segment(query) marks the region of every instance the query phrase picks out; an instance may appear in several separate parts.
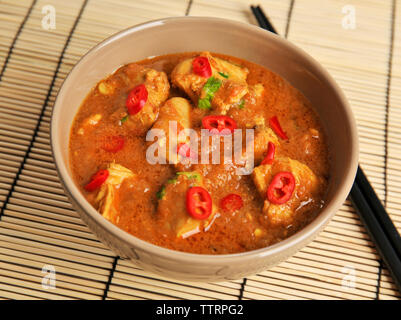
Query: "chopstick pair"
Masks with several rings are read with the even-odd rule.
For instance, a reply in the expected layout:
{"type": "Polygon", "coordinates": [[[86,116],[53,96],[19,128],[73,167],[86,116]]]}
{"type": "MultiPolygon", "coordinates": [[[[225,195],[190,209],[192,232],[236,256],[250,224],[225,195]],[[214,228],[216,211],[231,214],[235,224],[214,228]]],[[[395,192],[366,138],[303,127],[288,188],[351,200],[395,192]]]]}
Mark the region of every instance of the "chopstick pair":
{"type": "Polygon", "coordinates": [[[273,33],[278,34],[278,33],[270,22],[267,17],[264,13],[260,6],[254,7],[256,6],[251,6],[252,13],[253,13],[260,27],[273,33]]]}
{"type": "Polygon", "coordinates": [[[366,177],[361,168],[358,166],[357,175],[350,193],[350,198],[352,203],[372,238],[380,255],[387,266],[400,292],[401,292],[401,238],[398,232],[383,206],[366,177]]]}
{"type": "MultiPolygon", "coordinates": [[[[398,232],[361,168],[358,165],[357,175],[350,193],[350,198],[353,205],[359,215],[375,244],[378,251],[389,270],[399,291],[401,292],[401,238],[398,232]]],[[[251,6],[251,9],[260,27],[273,33],[278,34],[266,16],[260,6],[251,6]]]]}

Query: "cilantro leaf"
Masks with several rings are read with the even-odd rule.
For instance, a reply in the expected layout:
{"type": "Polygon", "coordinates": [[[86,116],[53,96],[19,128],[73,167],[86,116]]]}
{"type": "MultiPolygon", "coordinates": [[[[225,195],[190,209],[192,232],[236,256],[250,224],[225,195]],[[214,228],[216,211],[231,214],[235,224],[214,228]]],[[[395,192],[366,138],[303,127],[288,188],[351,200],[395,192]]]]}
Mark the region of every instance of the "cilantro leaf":
{"type": "Polygon", "coordinates": [[[172,178],[168,180],[167,181],[168,184],[173,184],[177,182],[177,178],[172,178]]]}
{"type": "Polygon", "coordinates": [[[210,98],[210,100],[211,100],[220,87],[222,83],[223,82],[219,79],[212,77],[210,77],[207,81],[203,88],[206,94],[206,97],[210,98]]]}
{"type": "Polygon", "coordinates": [[[160,191],[156,193],[156,197],[160,200],[164,198],[166,194],[166,190],[164,189],[167,189],[163,186],[160,191]]]}
{"type": "Polygon", "coordinates": [[[239,107],[239,109],[243,109],[245,104],[245,100],[243,98],[240,102],[239,107]]]}
{"type": "Polygon", "coordinates": [[[198,102],[198,107],[201,109],[209,109],[211,108],[211,104],[209,99],[207,98],[203,98],[205,99],[199,99],[198,102]]]}
{"type": "Polygon", "coordinates": [[[221,80],[213,77],[210,77],[207,81],[202,90],[205,94],[205,98],[199,99],[198,102],[198,107],[201,109],[210,109],[211,107],[211,100],[213,99],[214,95],[218,90],[223,82],[221,80]]]}
{"type": "Polygon", "coordinates": [[[200,175],[198,172],[178,172],[175,174],[179,175],[183,175],[187,177],[189,179],[197,179],[195,180],[200,181],[201,176],[200,175]]]}
{"type": "Polygon", "coordinates": [[[220,75],[225,78],[227,78],[225,79],[229,78],[229,75],[222,72],[218,72],[219,74],[220,75]]]}

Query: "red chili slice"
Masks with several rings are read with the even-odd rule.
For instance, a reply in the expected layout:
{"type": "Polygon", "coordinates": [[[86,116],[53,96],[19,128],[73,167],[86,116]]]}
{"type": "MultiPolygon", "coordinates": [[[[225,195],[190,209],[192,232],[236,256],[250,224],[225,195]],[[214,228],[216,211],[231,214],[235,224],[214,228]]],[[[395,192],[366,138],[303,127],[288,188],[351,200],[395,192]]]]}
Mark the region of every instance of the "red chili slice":
{"type": "Polygon", "coordinates": [[[99,170],[96,174],[92,176],[91,180],[84,188],[88,191],[93,191],[100,187],[106,180],[107,179],[109,175],[109,171],[107,170],[99,170]]]}
{"type": "Polygon", "coordinates": [[[281,126],[277,117],[278,116],[275,116],[271,118],[270,117],[269,122],[270,126],[277,135],[281,138],[285,140],[289,139],[288,138],[286,134],[281,127],[281,126]]]}
{"type": "Polygon", "coordinates": [[[195,58],[192,63],[194,73],[198,75],[203,77],[208,78],[212,75],[212,71],[211,66],[209,62],[208,58],[199,56],[195,58]]]}
{"type": "Polygon", "coordinates": [[[269,140],[268,145],[268,147],[266,156],[262,162],[261,161],[261,165],[270,164],[272,164],[274,159],[275,151],[275,145],[271,142],[269,140]]]}
{"type": "Polygon", "coordinates": [[[191,150],[187,143],[179,143],[177,146],[177,153],[183,157],[187,158],[196,159],[197,157],[197,153],[191,150]]]}
{"type": "Polygon", "coordinates": [[[220,204],[221,208],[225,211],[232,212],[241,209],[243,205],[243,201],[241,196],[236,194],[229,194],[221,200],[220,204]]]}
{"type": "Polygon", "coordinates": [[[124,138],[121,136],[110,136],[112,137],[107,137],[105,142],[103,143],[102,147],[105,151],[115,153],[122,149],[124,145],[124,138]]]}
{"type": "Polygon", "coordinates": [[[128,95],[126,102],[126,106],[128,110],[128,113],[131,115],[137,114],[144,106],[147,101],[148,97],[148,92],[144,84],[142,84],[133,88],[128,95]]]}
{"type": "Polygon", "coordinates": [[[186,207],[188,214],[194,218],[199,220],[203,220],[208,218],[212,212],[212,200],[210,195],[208,191],[202,187],[196,186],[188,189],[186,196],[186,207]]]}
{"type": "Polygon", "coordinates": [[[220,134],[224,135],[228,134],[232,134],[237,127],[237,124],[235,120],[227,116],[219,115],[217,116],[207,116],[203,117],[202,122],[202,126],[206,129],[207,129],[213,134],[220,134]]]}
{"type": "Polygon", "coordinates": [[[267,193],[267,197],[270,202],[274,204],[283,204],[287,202],[291,197],[294,191],[295,187],[295,177],[291,172],[287,172],[283,171],[276,174],[273,178],[268,188],[267,193]]]}

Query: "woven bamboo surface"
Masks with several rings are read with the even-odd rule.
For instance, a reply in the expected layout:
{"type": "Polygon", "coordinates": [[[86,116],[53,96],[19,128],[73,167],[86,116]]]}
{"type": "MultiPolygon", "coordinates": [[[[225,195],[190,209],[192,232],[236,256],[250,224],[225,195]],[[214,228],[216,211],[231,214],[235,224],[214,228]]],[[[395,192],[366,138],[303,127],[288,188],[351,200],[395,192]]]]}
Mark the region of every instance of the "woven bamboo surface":
{"type": "MultiPolygon", "coordinates": [[[[318,238],[291,258],[272,269],[238,281],[204,284],[174,281],[151,274],[118,257],[95,238],[80,219],[65,196],[56,173],[49,145],[49,128],[51,111],[58,89],[69,71],[83,54],[104,38],[124,28],[149,20],[171,16],[216,16],[256,24],[249,10],[250,1],[208,0],[59,0],[0,0],[0,297],[6,299],[401,299],[392,280],[354,209],[346,202],[318,238]],[[42,29],[42,7],[51,4],[56,9],[56,29],[42,29]],[[56,288],[42,287],[42,267],[52,265],[56,272],[56,288]]],[[[279,33],[307,51],[327,68],[347,94],[357,120],[360,138],[360,163],[399,230],[401,230],[401,39],[401,4],[390,0],[328,0],[266,0],[259,1],[279,33]],[[355,14],[355,28],[347,28],[347,23],[350,12],[355,14]]]]}

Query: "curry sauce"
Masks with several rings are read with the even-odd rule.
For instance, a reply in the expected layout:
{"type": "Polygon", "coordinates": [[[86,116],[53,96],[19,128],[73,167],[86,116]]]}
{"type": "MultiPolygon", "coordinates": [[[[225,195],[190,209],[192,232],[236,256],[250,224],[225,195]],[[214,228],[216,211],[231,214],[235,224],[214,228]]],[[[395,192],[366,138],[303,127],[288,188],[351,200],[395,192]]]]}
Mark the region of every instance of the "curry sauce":
{"type": "MultiPolygon", "coordinates": [[[[159,246],[187,252],[209,254],[225,254],[247,251],[272,245],[296,233],[315,218],[324,204],[325,194],[329,178],[329,155],[324,131],[315,112],[307,99],[283,78],[261,66],[245,60],[215,53],[200,52],[164,55],[125,65],[97,84],[83,102],[71,128],[70,145],[70,162],[75,181],[88,201],[107,219],[134,236],[159,246]],[[191,156],[188,148],[174,163],[150,163],[146,153],[154,141],[145,141],[150,129],[164,129],[166,120],[176,119],[179,129],[190,128],[199,133],[209,123],[226,126],[230,129],[254,129],[254,167],[250,174],[238,174],[237,162],[196,164],[179,160],[191,156]],[[206,205],[191,210],[191,193],[199,191],[197,201],[207,201],[206,205]],[[288,188],[272,189],[273,180],[279,180],[277,185],[290,184],[288,188]],[[94,177],[100,171],[104,176],[94,177]]],[[[191,151],[196,157],[202,154],[201,148],[191,151]]],[[[163,143],[168,145],[173,136],[167,136],[163,143]]],[[[181,154],[177,143],[177,155],[181,154]]],[[[223,143],[223,134],[218,143],[223,143]]]]}

